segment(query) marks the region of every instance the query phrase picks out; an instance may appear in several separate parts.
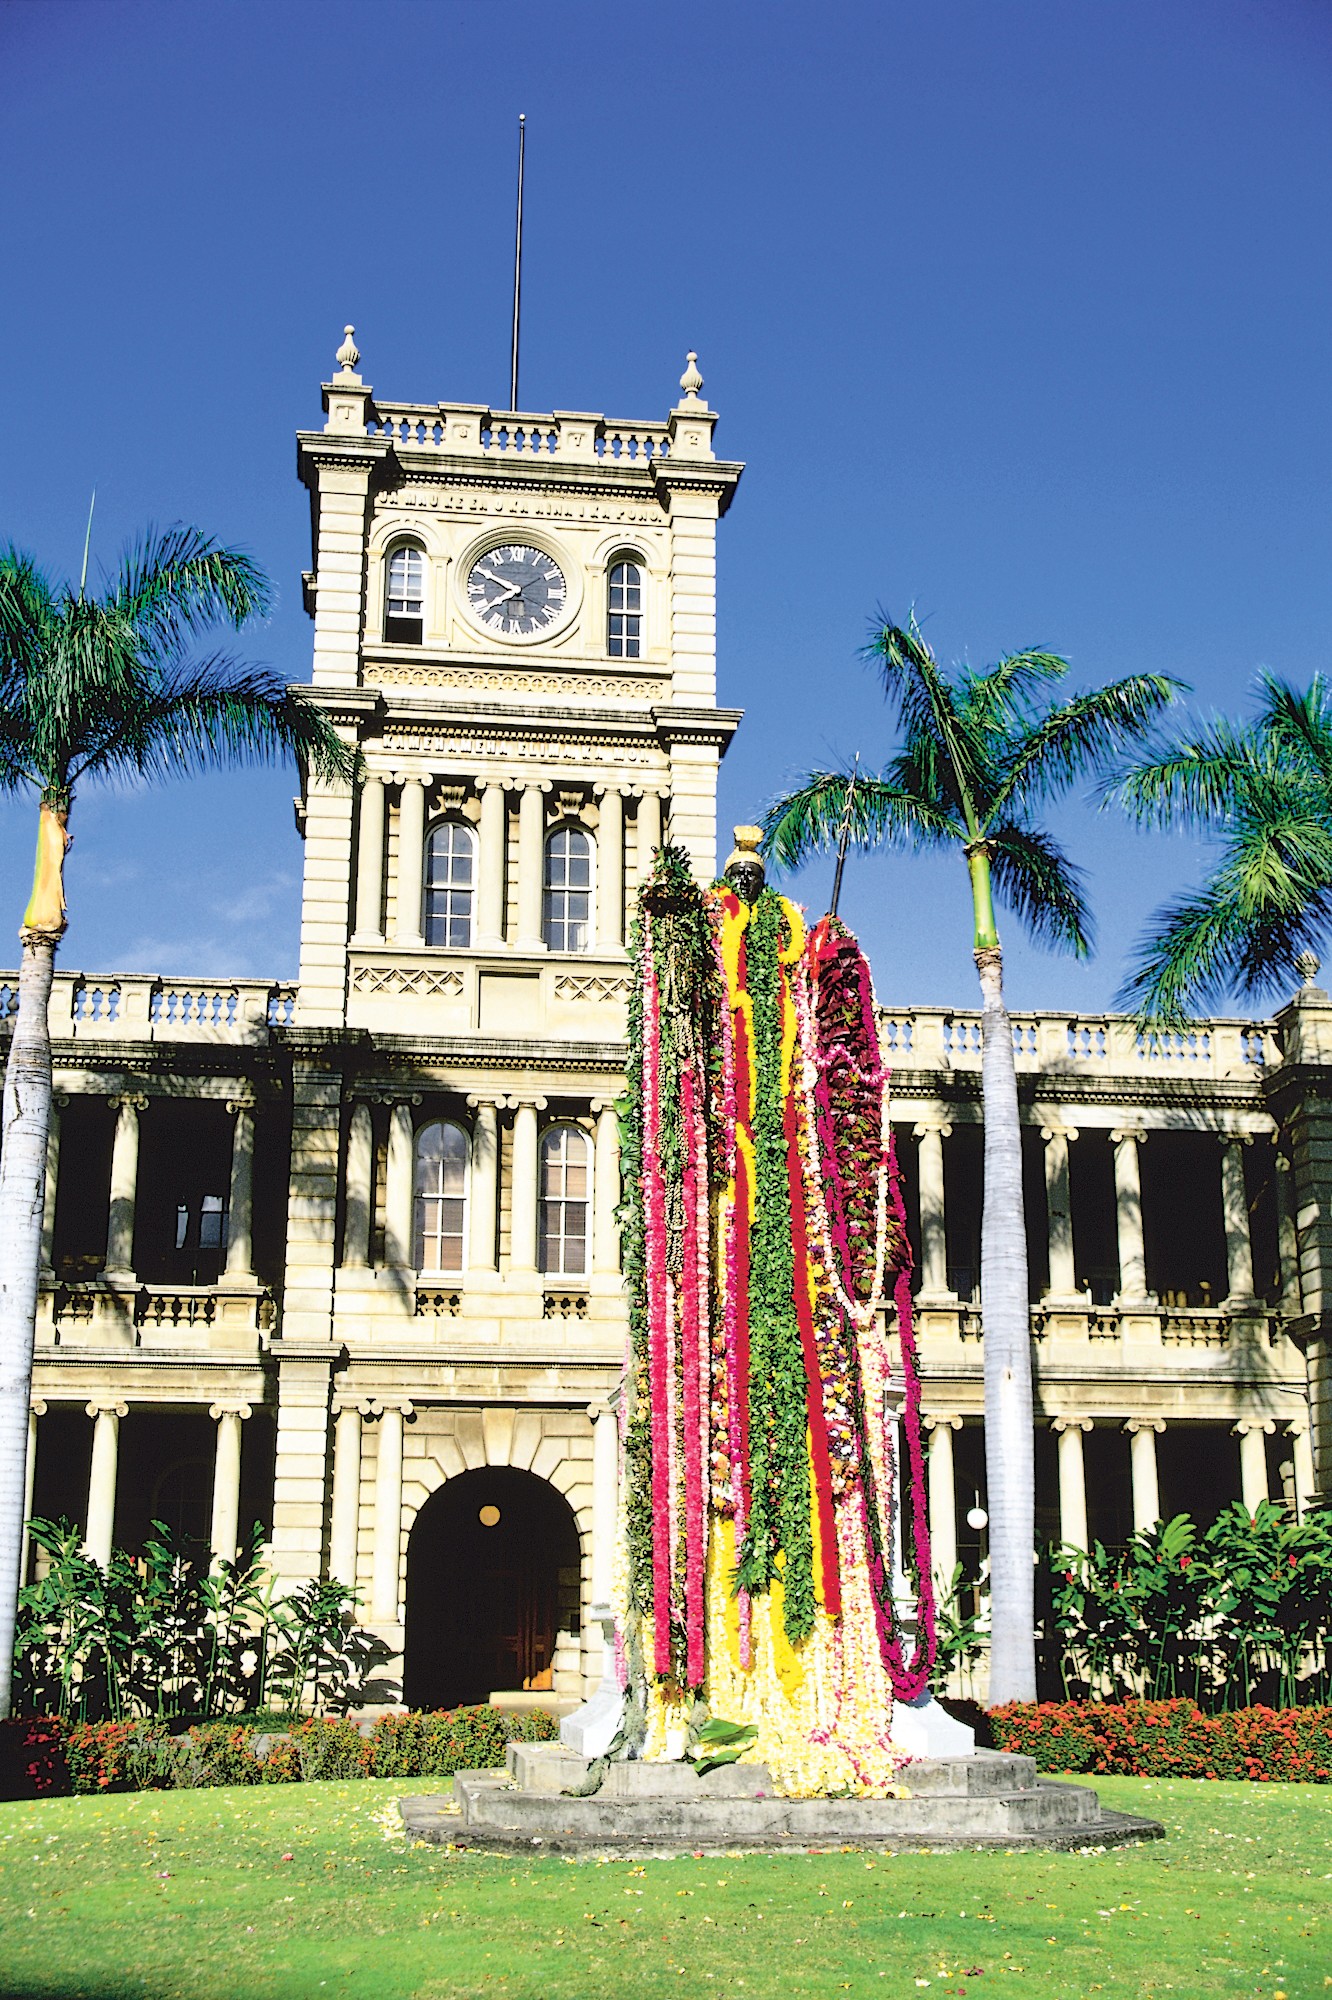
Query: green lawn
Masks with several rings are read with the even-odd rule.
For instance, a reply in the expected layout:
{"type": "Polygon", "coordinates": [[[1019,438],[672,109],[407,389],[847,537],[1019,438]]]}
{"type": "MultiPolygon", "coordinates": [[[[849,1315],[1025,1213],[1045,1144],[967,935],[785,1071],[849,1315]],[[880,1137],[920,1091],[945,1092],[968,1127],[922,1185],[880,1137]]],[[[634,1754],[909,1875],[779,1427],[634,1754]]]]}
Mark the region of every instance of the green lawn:
{"type": "Polygon", "coordinates": [[[1083,2000],[1092,1993],[1303,2000],[1332,1988],[1332,1788],[1102,1780],[1108,1803],[1161,1817],[1171,1831],[1167,1843],[1091,1854],[866,1854],[628,1861],[507,1860],[405,1845],[391,1801],[421,1787],[398,1779],[0,1804],[0,1994],[132,2000],[297,2000],[455,2000],[482,1995],[518,2000],[650,2000],[738,1989],[749,1999],[834,1995],[1083,2000]]]}

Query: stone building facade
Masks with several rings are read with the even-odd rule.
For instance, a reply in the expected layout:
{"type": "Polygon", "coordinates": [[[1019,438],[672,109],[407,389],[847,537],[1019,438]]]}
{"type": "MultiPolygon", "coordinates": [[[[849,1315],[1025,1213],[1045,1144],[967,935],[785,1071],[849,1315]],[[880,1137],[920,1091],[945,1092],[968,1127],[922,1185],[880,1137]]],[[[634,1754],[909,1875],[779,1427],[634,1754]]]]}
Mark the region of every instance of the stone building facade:
{"type": "MultiPolygon", "coordinates": [[[[714,417],[691,355],[675,406],[659,424],[383,401],[360,376],[350,329],[324,397],[326,424],[297,442],[312,511],[313,694],[364,761],[355,793],[308,782],[296,804],[305,857],[300,973],[296,984],[60,974],[51,1006],[56,1066],[29,1473],[33,1512],[78,1519],[94,1554],[141,1541],[155,1518],[226,1555],[260,1523],[273,1568],[288,1585],[331,1574],[359,1592],[363,1617],[403,1659],[409,1700],[454,1701],[533,1681],[572,1695],[601,1675],[601,1640],[587,1612],[610,1592],[615,1496],[615,1398],[626,1337],[616,1218],[630,898],[663,831],[714,875],[716,767],[740,718],[716,703],[715,538],[742,468],[713,454],[714,417]]],[[[1332,1006],[1312,979],[1275,1023],[1211,1022],[1191,1036],[1144,1043],[1123,1020],[1040,1014],[1014,1020],[1027,1149],[1042,1532],[1115,1540],[1160,1513],[1270,1495],[1302,1508],[1332,1475],[1324,1343],[1332,1006]]],[[[883,1015],[916,1247],[935,1553],[942,1573],[983,1560],[983,1471],[979,1318],[979,1018],[887,1008],[883,1015]]]]}

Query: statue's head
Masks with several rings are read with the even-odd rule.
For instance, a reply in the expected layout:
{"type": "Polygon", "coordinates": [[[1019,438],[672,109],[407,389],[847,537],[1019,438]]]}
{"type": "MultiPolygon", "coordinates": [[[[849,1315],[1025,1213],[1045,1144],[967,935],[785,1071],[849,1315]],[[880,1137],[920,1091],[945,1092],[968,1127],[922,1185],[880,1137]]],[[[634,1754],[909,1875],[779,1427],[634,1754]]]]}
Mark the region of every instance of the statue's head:
{"type": "Polygon", "coordinates": [[[731,889],[747,904],[753,904],[765,886],[766,870],[759,850],[762,839],[762,828],[745,825],[733,828],[735,846],[725,865],[724,876],[731,889]]]}

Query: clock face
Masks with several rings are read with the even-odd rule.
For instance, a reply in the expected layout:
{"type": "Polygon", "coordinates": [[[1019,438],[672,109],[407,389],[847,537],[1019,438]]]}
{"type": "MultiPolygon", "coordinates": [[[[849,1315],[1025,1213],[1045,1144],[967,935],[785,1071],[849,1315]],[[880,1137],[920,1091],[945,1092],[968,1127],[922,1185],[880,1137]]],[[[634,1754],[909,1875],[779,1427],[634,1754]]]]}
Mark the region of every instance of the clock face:
{"type": "Polygon", "coordinates": [[[527,637],[542,632],[556,623],[564,613],[567,595],[566,581],[557,563],[541,549],[521,544],[506,544],[490,550],[473,564],[467,582],[467,596],[472,615],[487,628],[505,637],[527,637]]]}

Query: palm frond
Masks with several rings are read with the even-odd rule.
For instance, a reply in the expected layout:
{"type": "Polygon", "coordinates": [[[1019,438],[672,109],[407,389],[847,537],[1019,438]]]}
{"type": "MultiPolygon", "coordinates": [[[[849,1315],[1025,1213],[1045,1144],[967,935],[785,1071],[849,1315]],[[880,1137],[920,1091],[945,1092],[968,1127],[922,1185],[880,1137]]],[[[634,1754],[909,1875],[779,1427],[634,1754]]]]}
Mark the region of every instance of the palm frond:
{"type": "Polygon", "coordinates": [[[1272,753],[1272,744],[1218,716],[1193,734],[1149,739],[1144,757],[1106,779],[1100,789],[1103,800],[1118,805],[1137,825],[1157,829],[1177,827],[1206,832],[1223,823],[1243,802],[1282,778],[1282,766],[1272,753]]]}
{"type": "Polygon", "coordinates": [[[0,690],[16,676],[23,677],[37,671],[44,645],[48,644],[59,617],[56,589],[32,558],[11,544],[0,553],[0,690]]]}
{"type": "Polygon", "coordinates": [[[1285,755],[1294,758],[1318,776],[1324,784],[1332,784],[1332,691],[1323,675],[1315,673],[1307,690],[1300,691],[1287,682],[1265,671],[1257,675],[1258,729],[1263,737],[1285,755]]]}
{"type": "Polygon", "coordinates": [[[866,650],[866,657],[877,660],[886,696],[897,711],[907,753],[922,762],[932,761],[939,790],[952,802],[975,832],[980,828],[974,795],[977,773],[973,742],[957,707],[955,693],[919,629],[913,609],[907,629],[895,625],[881,612],[866,650]]]}
{"type": "Polygon", "coordinates": [[[106,712],[97,728],[90,728],[70,777],[123,775],[163,777],[235,764],[273,762],[293,753],[326,782],[352,782],[357,764],[356,750],[343,743],[322,709],[299,688],[290,687],[271,670],[243,666],[223,654],[179,667],[137,701],[106,712]]]}
{"type": "Polygon", "coordinates": [[[1094,943],[1094,925],[1083,888],[1083,872],[1052,837],[1041,829],[1005,822],[988,833],[987,840],[991,850],[991,874],[997,895],[1016,915],[1033,938],[1051,948],[1086,957],[1094,943]]]}
{"type": "Polygon", "coordinates": [[[1102,768],[1129,744],[1142,739],[1161,712],[1174,700],[1181,684],[1162,674],[1134,675],[1078,695],[1043,714],[1012,747],[1005,776],[996,791],[991,809],[998,815],[1015,802],[1053,799],[1084,775],[1102,768]]]}
{"type": "Polygon", "coordinates": [[[1060,656],[1034,647],[1008,655],[982,673],[969,676],[965,693],[965,711],[972,727],[980,732],[1007,731],[1022,719],[1027,701],[1035,694],[1068,673],[1070,664],[1060,656]]]}
{"type": "Polygon", "coordinates": [[[164,531],[148,530],[126,554],[105,603],[107,609],[123,617],[151,648],[170,648],[186,634],[198,634],[222,622],[238,629],[270,608],[273,588],[262,571],[246,554],[222,547],[195,527],[178,524],[164,531]]]}
{"type": "Polygon", "coordinates": [[[885,779],[858,772],[853,789],[849,772],[813,772],[793,791],[771,803],[763,816],[763,852],[779,867],[793,869],[815,853],[836,847],[847,812],[847,797],[851,791],[849,841],[859,848],[882,845],[933,845],[966,837],[956,819],[935,801],[885,779]]]}

